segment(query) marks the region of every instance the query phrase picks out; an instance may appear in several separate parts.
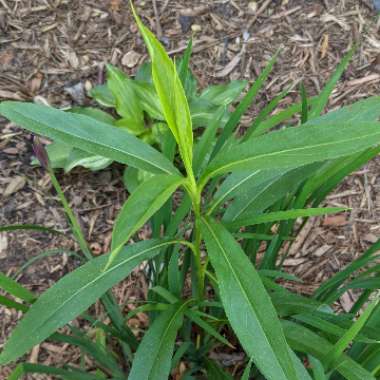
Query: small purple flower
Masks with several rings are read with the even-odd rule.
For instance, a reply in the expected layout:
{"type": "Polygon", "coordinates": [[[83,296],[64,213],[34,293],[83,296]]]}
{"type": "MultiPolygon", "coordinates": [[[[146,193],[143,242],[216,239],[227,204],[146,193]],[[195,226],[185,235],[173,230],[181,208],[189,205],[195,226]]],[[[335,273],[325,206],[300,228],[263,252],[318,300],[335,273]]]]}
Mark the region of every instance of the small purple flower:
{"type": "Polygon", "coordinates": [[[44,146],[41,142],[38,136],[32,135],[32,139],[33,149],[35,155],[38,160],[43,168],[48,169],[50,165],[50,163],[47,152],[44,146]]]}

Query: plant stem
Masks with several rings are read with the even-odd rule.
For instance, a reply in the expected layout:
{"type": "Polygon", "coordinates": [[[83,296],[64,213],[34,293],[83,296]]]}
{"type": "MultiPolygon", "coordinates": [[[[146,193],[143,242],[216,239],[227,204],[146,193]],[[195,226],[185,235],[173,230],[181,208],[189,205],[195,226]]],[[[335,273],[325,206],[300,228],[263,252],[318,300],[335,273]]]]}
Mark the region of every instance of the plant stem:
{"type": "Polygon", "coordinates": [[[88,260],[92,259],[92,254],[89,248],[78,221],[69,205],[67,200],[57,179],[52,168],[49,166],[48,171],[53,185],[64,208],[66,214],[71,224],[73,232],[77,240],[81,250],[85,256],[88,260]]]}
{"type": "MultiPolygon", "coordinates": [[[[92,253],[87,243],[80,225],[69,204],[57,179],[52,168],[48,165],[47,169],[52,183],[63,206],[72,228],[72,230],[82,252],[87,260],[91,260],[93,257],[92,253]]],[[[105,295],[100,298],[111,320],[115,327],[123,333],[126,333],[130,339],[131,347],[136,348],[138,343],[133,334],[124,324],[124,319],[121,310],[114,297],[111,291],[108,291],[105,295]]],[[[121,344],[123,351],[124,357],[132,360],[132,353],[129,347],[124,343],[121,344]]]]}

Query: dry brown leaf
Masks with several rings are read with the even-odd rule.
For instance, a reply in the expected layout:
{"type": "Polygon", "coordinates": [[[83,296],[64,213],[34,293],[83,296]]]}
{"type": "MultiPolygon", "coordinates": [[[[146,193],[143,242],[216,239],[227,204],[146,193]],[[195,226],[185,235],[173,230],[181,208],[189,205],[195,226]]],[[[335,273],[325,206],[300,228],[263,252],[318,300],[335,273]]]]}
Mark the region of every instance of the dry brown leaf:
{"type": "Polygon", "coordinates": [[[8,246],[8,239],[6,233],[0,233],[0,259],[3,259],[7,257],[6,253],[8,246]]]}
{"type": "Polygon", "coordinates": [[[18,92],[14,92],[0,89],[0,98],[16,100],[25,100],[25,97],[23,96],[18,92]]]}
{"type": "Polygon", "coordinates": [[[326,32],[323,36],[323,37],[320,50],[321,54],[321,59],[325,58],[325,55],[326,57],[329,46],[329,36],[326,32]]]}
{"type": "Polygon", "coordinates": [[[8,196],[20,190],[25,186],[26,182],[26,181],[25,177],[21,176],[16,176],[15,178],[14,176],[8,184],[3,194],[4,196],[8,196]]]}

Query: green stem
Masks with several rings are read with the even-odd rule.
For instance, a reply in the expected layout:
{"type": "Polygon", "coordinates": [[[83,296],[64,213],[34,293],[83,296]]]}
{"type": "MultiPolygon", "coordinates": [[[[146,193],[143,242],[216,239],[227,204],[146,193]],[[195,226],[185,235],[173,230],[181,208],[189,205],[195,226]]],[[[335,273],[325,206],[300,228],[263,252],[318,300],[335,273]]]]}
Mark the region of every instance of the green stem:
{"type": "Polygon", "coordinates": [[[85,256],[88,260],[92,259],[92,254],[89,248],[80,226],[78,221],[69,205],[69,204],[55,175],[53,169],[49,166],[48,171],[52,183],[64,208],[66,214],[71,224],[73,232],[79,245],[81,250],[85,256]]]}
{"type": "Polygon", "coordinates": [[[194,224],[194,238],[193,243],[194,251],[193,249],[195,265],[196,273],[196,297],[200,300],[202,300],[204,296],[204,280],[203,269],[201,259],[201,232],[200,228],[201,214],[201,196],[194,179],[194,183],[190,178],[189,190],[189,194],[191,198],[192,202],[195,219],[194,224]]]}
{"type": "MultiPolygon", "coordinates": [[[[52,183],[56,191],[71,225],[74,234],[82,252],[87,260],[91,260],[93,257],[92,253],[87,243],[79,223],[67,200],[59,183],[54,173],[53,169],[49,166],[47,169],[52,183]]],[[[104,306],[111,320],[117,329],[128,334],[132,347],[135,349],[138,343],[133,334],[124,324],[124,319],[121,310],[114,297],[111,291],[108,291],[101,299],[104,306]]],[[[132,361],[132,354],[130,348],[123,343],[122,344],[123,353],[126,359],[130,358],[132,361]]]]}

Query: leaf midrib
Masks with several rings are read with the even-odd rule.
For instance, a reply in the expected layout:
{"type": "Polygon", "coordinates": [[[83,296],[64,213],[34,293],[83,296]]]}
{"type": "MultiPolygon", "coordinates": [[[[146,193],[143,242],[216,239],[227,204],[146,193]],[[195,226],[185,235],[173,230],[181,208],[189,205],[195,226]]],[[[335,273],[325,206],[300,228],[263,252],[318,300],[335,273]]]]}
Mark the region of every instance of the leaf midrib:
{"type": "Polygon", "coordinates": [[[45,322],[53,317],[69,302],[79,294],[84,291],[90,286],[106,275],[117,269],[121,266],[146,253],[153,250],[158,249],[166,245],[173,244],[174,241],[170,241],[168,242],[161,243],[147,249],[145,249],[132,256],[129,257],[123,261],[116,265],[115,265],[108,270],[104,272],[93,280],[88,283],[77,291],[65,301],[61,303],[59,307],[45,319],[44,319],[43,323],[38,324],[37,326],[35,325],[31,332],[32,335],[42,326],[48,322],[45,322]]]}
{"type": "MultiPolygon", "coordinates": [[[[102,144],[100,139],[100,141],[96,141],[96,144],[122,154],[125,155],[133,157],[138,160],[146,163],[168,174],[173,174],[173,172],[159,166],[155,163],[153,161],[149,161],[146,159],[131,152],[126,152],[124,151],[109,145],[103,144],[102,144]]],[[[50,128],[46,123],[34,118],[31,116],[26,116],[22,114],[22,113],[18,111],[13,109],[12,112],[14,112],[23,118],[31,119],[34,122],[38,124],[42,124],[45,128],[50,128]]],[[[73,138],[83,142],[87,142],[92,140],[87,140],[82,137],[78,136],[70,130],[70,135],[74,137],[73,138]]],[[[63,132],[56,129],[53,129],[59,133],[65,133],[63,132]]],[[[156,152],[154,153],[158,153],[160,152],[156,152]]]]}
{"type": "Polygon", "coordinates": [[[207,215],[211,215],[214,210],[218,207],[223,200],[227,198],[228,195],[241,185],[247,181],[251,178],[256,174],[260,172],[260,170],[256,170],[240,181],[236,184],[220,197],[215,200],[215,202],[210,208],[207,212],[207,215]]]}
{"type": "MultiPolygon", "coordinates": [[[[205,219],[203,217],[203,220],[213,237],[215,241],[221,250],[226,262],[239,286],[246,300],[251,306],[254,311],[257,320],[260,321],[257,315],[255,304],[251,302],[247,295],[245,288],[241,282],[240,282],[238,277],[229,260],[226,252],[221,244],[220,244],[218,239],[211,227],[205,219]]],[[[262,331],[262,335],[263,335],[269,347],[271,347],[273,354],[274,352],[265,332],[262,327],[261,323],[259,323],[260,330],[262,331]]],[[[286,379],[288,377],[287,376],[282,367],[275,354],[276,359],[286,379]]]]}
{"type": "MultiPolygon", "coordinates": [[[[300,151],[323,147],[334,145],[339,145],[364,139],[379,135],[380,132],[376,132],[370,134],[364,135],[349,139],[336,141],[313,145],[308,145],[308,146],[289,149],[282,150],[270,153],[266,153],[249,157],[245,159],[237,160],[224,165],[218,167],[209,173],[207,174],[207,178],[211,178],[220,172],[227,172],[226,168],[232,167],[246,162],[257,160],[263,158],[267,158],[286,153],[295,153],[300,151]]],[[[311,156],[314,154],[310,153],[307,155],[311,156]]],[[[235,147],[239,149],[239,146],[235,147]]]]}
{"type": "MultiPolygon", "coordinates": [[[[179,314],[187,305],[192,300],[188,300],[188,301],[183,303],[176,311],[173,315],[168,324],[164,332],[163,336],[166,337],[172,325],[179,314]]],[[[151,379],[151,375],[154,368],[155,369],[157,359],[157,355],[156,355],[152,366],[150,370],[148,375],[148,379],[151,379]]],[[[163,345],[164,339],[160,339],[160,340],[157,353],[158,352],[161,352],[161,348],[163,345]]]]}

